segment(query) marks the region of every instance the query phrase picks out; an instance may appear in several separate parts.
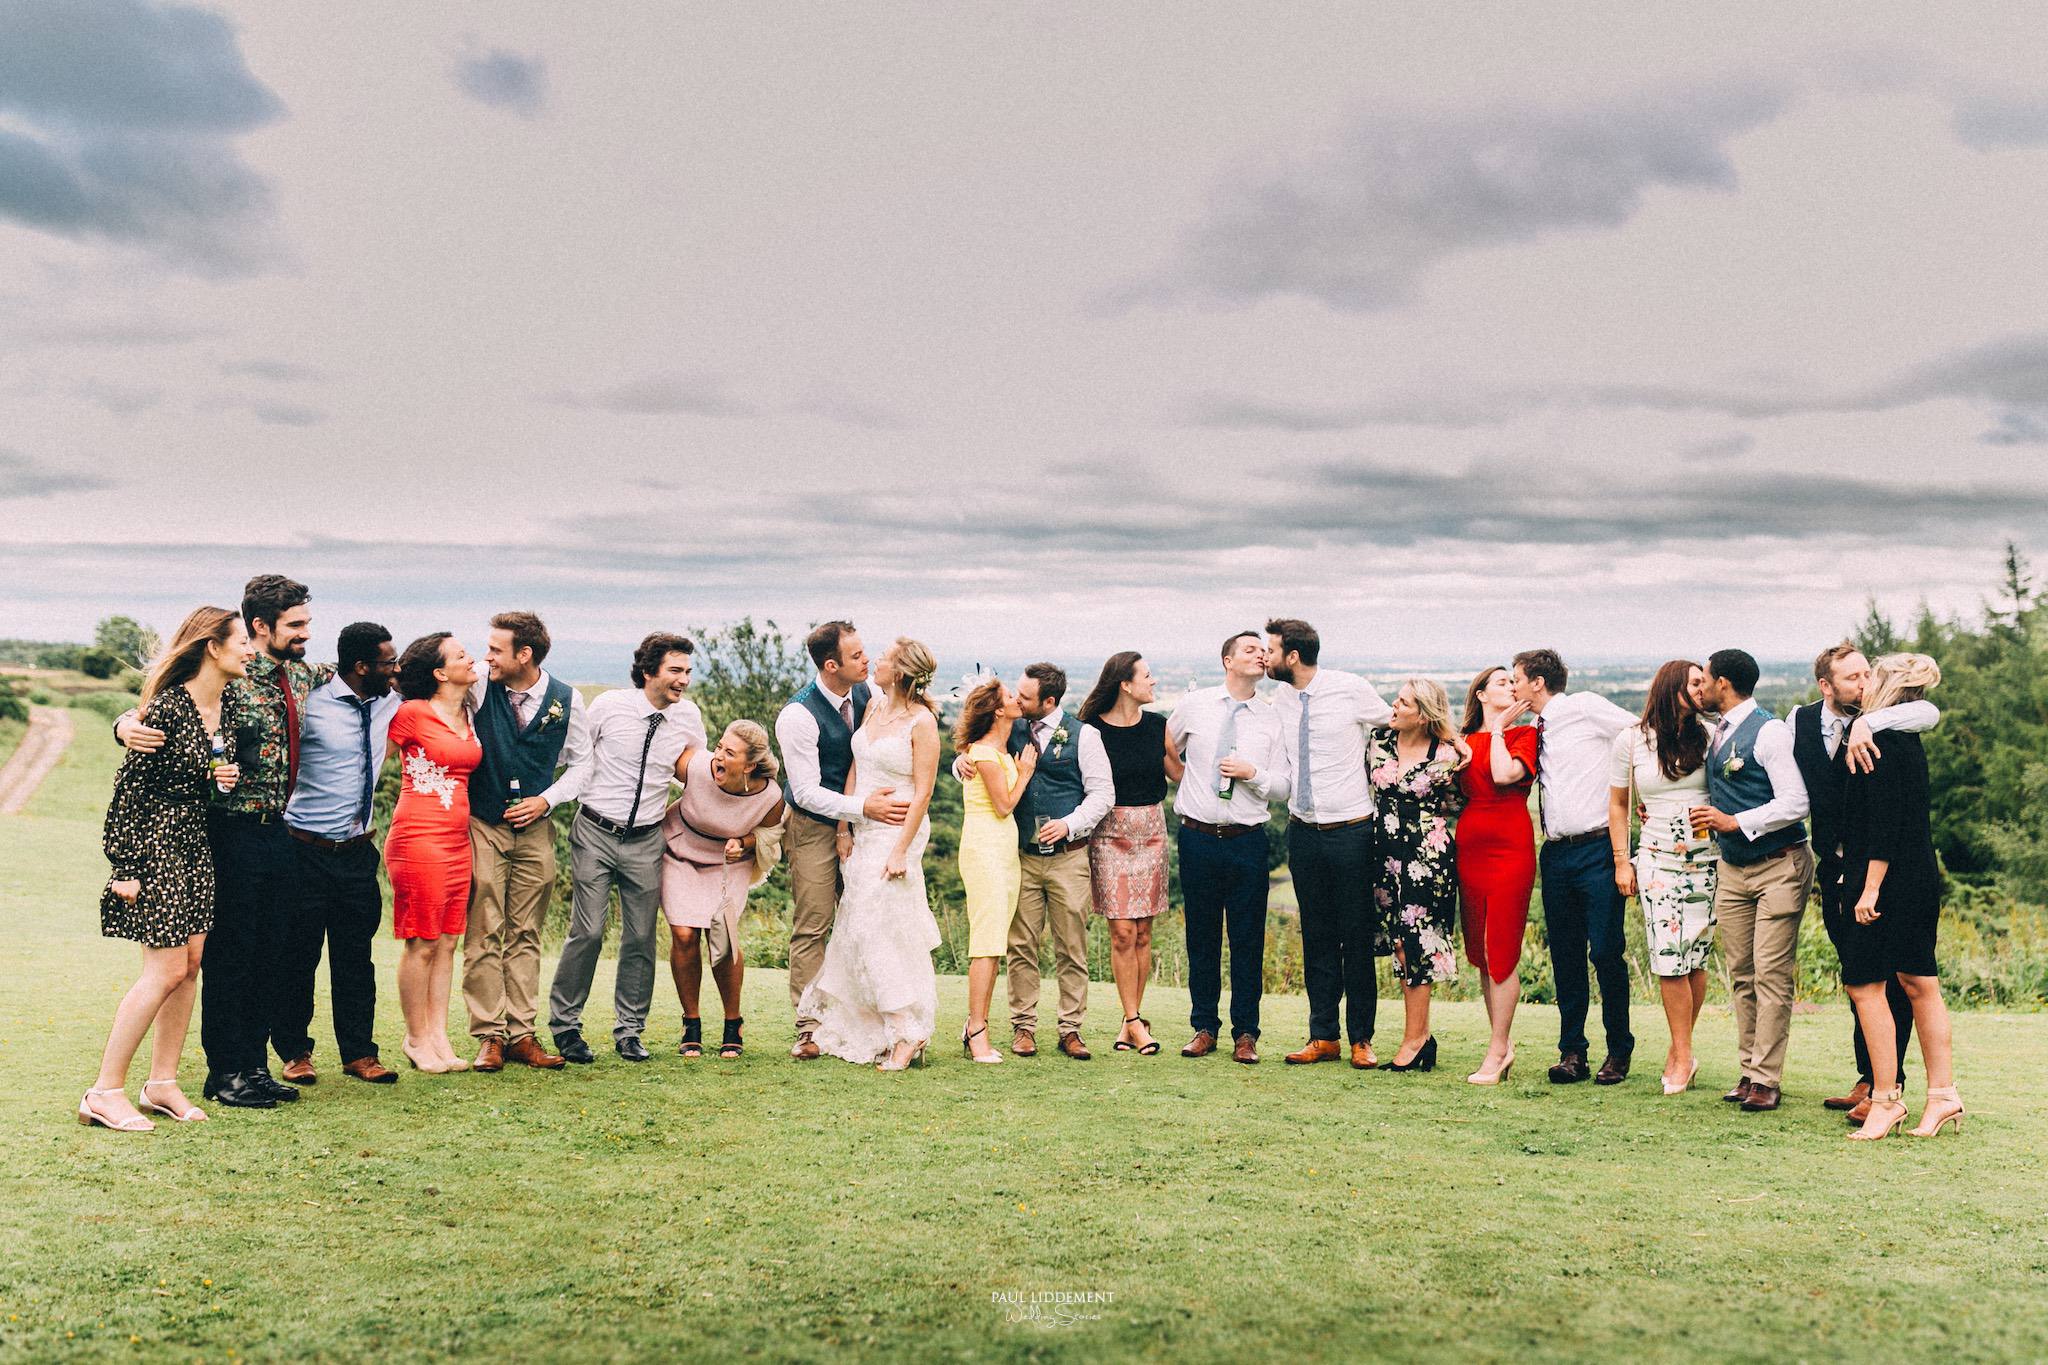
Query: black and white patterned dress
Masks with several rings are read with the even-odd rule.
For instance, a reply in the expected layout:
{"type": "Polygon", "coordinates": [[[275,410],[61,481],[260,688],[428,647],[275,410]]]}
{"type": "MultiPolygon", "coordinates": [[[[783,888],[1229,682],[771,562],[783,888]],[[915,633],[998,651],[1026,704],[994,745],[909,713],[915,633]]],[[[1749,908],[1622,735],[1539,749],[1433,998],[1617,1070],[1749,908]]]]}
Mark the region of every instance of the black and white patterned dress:
{"type": "MultiPolygon", "coordinates": [[[[119,769],[104,828],[103,848],[113,870],[101,900],[102,934],[158,948],[178,947],[211,929],[214,916],[215,878],[205,819],[206,802],[214,789],[209,770],[212,738],[188,690],[175,685],[151,700],[142,722],[165,732],[165,744],[154,753],[127,752],[119,769]],[[139,880],[140,892],[132,904],[113,893],[112,881],[139,880]]],[[[224,699],[223,730],[230,724],[224,699]]]]}

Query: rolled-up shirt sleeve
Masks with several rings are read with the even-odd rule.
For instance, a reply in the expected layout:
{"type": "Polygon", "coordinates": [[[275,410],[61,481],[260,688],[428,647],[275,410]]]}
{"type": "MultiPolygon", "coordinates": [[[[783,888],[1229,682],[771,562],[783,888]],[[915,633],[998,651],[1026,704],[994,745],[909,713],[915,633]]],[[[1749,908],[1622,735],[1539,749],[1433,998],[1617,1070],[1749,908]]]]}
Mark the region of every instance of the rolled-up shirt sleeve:
{"type": "Polygon", "coordinates": [[[1077,840],[1088,838],[1114,805],[1114,783],[1113,772],[1099,732],[1091,725],[1082,724],[1079,728],[1078,760],[1085,793],[1082,802],[1067,818],[1069,838],[1077,840]]]}
{"type": "Polygon", "coordinates": [[[1758,734],[1754,748],[1755,756],[1764,766],[1773,786],[1773,799],[1761,806],[1735,814],[1739,829],[1745,838],[1755,840],[1769,833],[1792,825],[1805,818],[1809,811],[1809,796],[1795,758],[1792,733],[1782,721],[1772,720],[1764,725],[1758,734]]]}
{"type": "Polygon", "coordinates": [[[1933,730],[1940,723],[1941,711],[1932,703],[1923,699],[1898,704],[1864,716],[1872,733],[1888,730],[1910,733],[1922,733],[1933,730]]]}
{"type": "Polygon", "coordinates": [[[566,735],[559,760],[564,768],[559,778],[540,794],[552,810],[566,802],[580,799],[594,765],[594,745],[588,708],[580,691],[572,687],[566,735]]]}
{"type": "Polygon", "coordinates": [[[822,785],[818,748],[819,733],[815,717],[803,706],[792,704],[784,707],[778,716],[775,727],[792,803],[802,810],[835,820],[857,821],[863,818],[861,800],[843,793],[830,791],[822,785]]]}
{"type": "Polygon", "coordinates": [[[1256,774],[1245,782],[1256,797],[1269,803],[1284,803],[1290,799],[1293,786],[1293,772],[1289,747],[1284,743],[1283,728],[1274,712],[1270,725],[1260,727],[1266,734],[1265,753],[1255,762],[1256,774]]]}

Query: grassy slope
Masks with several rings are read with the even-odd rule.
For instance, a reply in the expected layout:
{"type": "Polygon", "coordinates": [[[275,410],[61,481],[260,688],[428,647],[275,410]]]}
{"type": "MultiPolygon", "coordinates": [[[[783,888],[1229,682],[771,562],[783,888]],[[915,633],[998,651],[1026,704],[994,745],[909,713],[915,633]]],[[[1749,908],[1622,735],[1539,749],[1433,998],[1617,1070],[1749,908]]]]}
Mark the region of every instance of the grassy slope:
{"type": "MultiPolygon", "coordinates": [[[[12,1155],[0,1180],[0,1352],[82,1358],[136,1342],[141,1356],[171,1358],[720,1355],[818,1359],[841,1345],[925,1358],[1403,1358],[1790,1357],[1851,1352],[2026,1359],[2048,1355],[2038,1296],[2048,1265],[2044,1019],[1975,1014],[1959,1019],[1964,1086],[1974,1110],[1964,1139],[1851,1147],[1813,1099],[1840,1080],[1844,1019],[1836,1010],[1797,1020],[1787,1112],[1744,1118],[1714,1098],[1732,1080],[1726,1015],[1705,1019],[1702,1089],[1677,1100],[1655,1094],[1655,1021],[1644,1018],[1644,1067],[1626,1087],[1553,1089],[1541,1077],[1552,1012],[1525,1012],[1519,1073],[1498,1093],[1461,1085],[1482,1033],[1474,1006],[1442,1011],[1447,1071],[1417,1076],[1114,1056],[973,1067],[942,1047],[927,1070],[889,1078],[829,1061],[802,1068],[778,1055],[788,1015],[783,979],[764,971],[749,983],[754,1053],[738,1064],[677,1060],[673,998],[656,1010],[657,1060],[641,1069],[612,1060],[559,1075],[406,1077],[391,1091],[326,1079],[295,1108],[130,1139],[77,1127],[69,1117],[132,965],[131,949],[96,937],[97,834],[112,746],[90,726],[26,817],[0,823],[0,1137],[12,1155]],[[1098,1291],[1115,1296],[1067,1326],[1009,1321],[991,1292],[1098,1291]]],[[[1269,1001],[1268,1052],[1301,1036],[1303,1001],[1269,1001]]],[[[1161,991],[1150,1012],[1176,1044],[1186,998],[1161,991]]],[[[397,1036],[387,943],[382,944],[382,1038],[397,1036]]],[[[961,985],[944,981],[941,1028],[958,1030],[961,985]]],[[[1114,996],[1098,986],[1093,1017],[1114,1020],[1114,996]]],[[[195,1037],[184,1074],[197,1089],[195,1037]]]]}

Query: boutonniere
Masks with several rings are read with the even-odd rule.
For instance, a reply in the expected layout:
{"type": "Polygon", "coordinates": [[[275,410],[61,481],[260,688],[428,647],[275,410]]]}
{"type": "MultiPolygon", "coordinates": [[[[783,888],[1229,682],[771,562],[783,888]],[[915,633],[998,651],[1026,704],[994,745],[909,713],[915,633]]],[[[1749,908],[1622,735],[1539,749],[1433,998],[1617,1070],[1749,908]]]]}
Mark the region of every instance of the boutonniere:
{"type": "Polygon", "coordinates": [[[561,720],[564,710],[560,700],[553,701],[544,714],[541,728],[545,728],[549,725],[561,720]]]}
{"type": "Polygon", "coordinates": [[[1741,771],[1745,765],[1744,761],[1738,753],[1726,759],[1723,763],[1721,772],[1724,777],[1730,777],[1741,771]]]}
{"type": "Polygon", "coordinates": [[[1069,732],[1063,723],[1053,733],[1051,737],[1051,746],[1052,756],[1056,758],[1060,756],[1061,749],[1069,741],[1069,732]]]}

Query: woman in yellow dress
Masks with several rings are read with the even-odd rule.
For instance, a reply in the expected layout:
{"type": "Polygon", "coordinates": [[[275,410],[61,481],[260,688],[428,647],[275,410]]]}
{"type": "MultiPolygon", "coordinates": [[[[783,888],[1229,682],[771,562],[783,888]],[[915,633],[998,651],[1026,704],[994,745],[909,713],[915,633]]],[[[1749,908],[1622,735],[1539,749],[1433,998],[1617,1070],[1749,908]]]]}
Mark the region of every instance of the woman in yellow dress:
{"type": "Polygon", "coordinates": [[[1011,922],[1017,907],[1021,878],[1019,844],[1012,815],[1035,769],[1038,751],[1028,743],[1015,758],[1007,753],[1003,742],[1021,711],[1015,695],[997,678],[990,678],[968,693],[955,734],[955,747],[969,765],[970,775],[963,779],[963,822],[958,855],[969,923],[968,1018],[961,1041],[975,1062],[997,1064],[1003,1059],[987,1040],[987,1021],[1000,959],[1006,953],[1011,922]]]}

